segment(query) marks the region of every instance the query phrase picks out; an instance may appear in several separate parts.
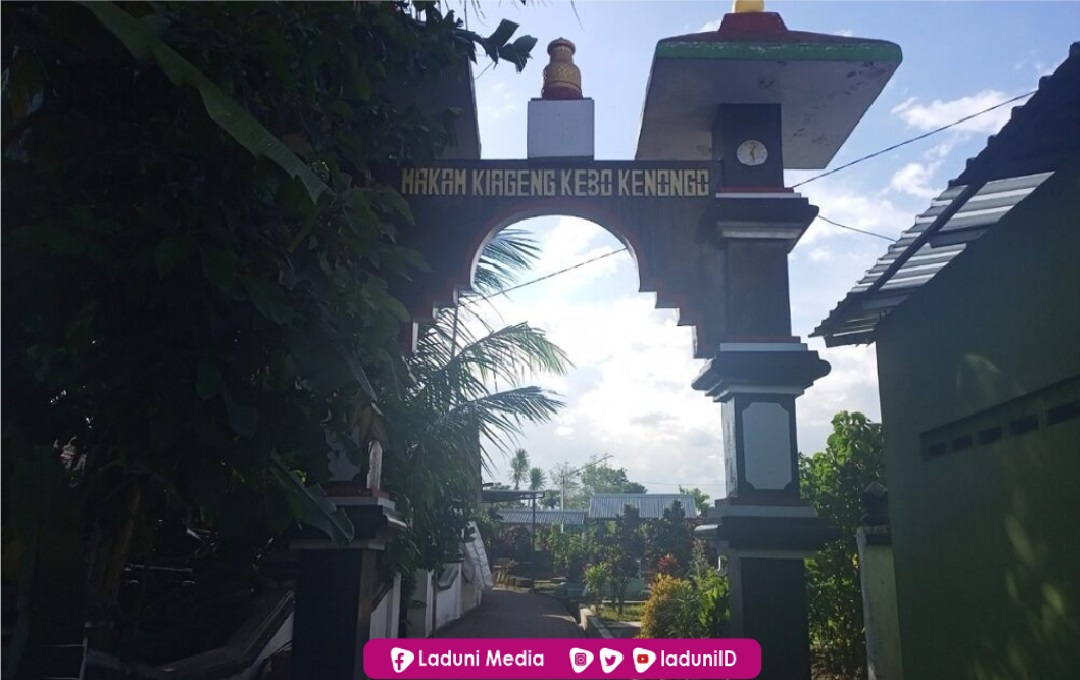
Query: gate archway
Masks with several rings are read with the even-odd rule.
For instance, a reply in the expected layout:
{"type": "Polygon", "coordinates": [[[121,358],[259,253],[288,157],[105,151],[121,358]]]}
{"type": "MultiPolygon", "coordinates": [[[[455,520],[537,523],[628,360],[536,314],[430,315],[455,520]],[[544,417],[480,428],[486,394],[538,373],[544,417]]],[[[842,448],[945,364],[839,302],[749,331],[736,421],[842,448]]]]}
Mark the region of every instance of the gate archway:
{"type": "Polygon", "coordinates": [[[723,295],[724,258],[711,235],[709,225],[719,174],[718,164],[706,162],[660,163],[610,162],[552,162],[514,161],[460,161],[433,166],[401,169],[400,190],[409,202],[416,225],[402,234],[401,243],[423,253],[432,271],[416,275],[395,291],[417,322],[430,319],[434,309],[455,305],[458,292],[470,288],[478,256],[489,239],[507,226],[532,217],[568,215],[588,220],[606,229],[628,248],[637,265],[640,292],[656,293],[656,307],[678,309],[680,325],[695,327],[695,356],[706,359],[723,336],[726,301],[723,295]]]}
{"type": "Polygon", "coordinates": [[[727,559],[732,605],[731,636],[757,639],[763,650],[761,680],[811,677],[804,558],[838,536],[800,496],[794,400],[829,371],[829,365],[792,335],[787,255],[817,214],[816,206],[784,185],[784,168],[819,169],[826,166],[900,64],[900,48],[885,41],[789,31],[778,13],[762,12],[761,3],[740,1],[716,31],[665,39],[656,44],[635,161],[593,161],[593,104],[582,96],[580,76],[571,59],[575,46],[562,39],[550,44],[543,99],[529,102],[529,159],[504,161],[460,160],[399,169],[398,188],[411,207],[415,222],[398,240],[422,253],[432,269],[393,290],[416,321],[429,319],[436,308],[454,305],[458,291],[469,287],[478,254],[492,233],[527,216],[566,214],[583,217],[608,229],[630,248],[639,270],[639,291],[656,293],[656,307],[678,309],[679,325],[694,327],[694,357],[710,360],[692,386],[720,404],[728,491],[697,533],[716,542],[727,559]]]}

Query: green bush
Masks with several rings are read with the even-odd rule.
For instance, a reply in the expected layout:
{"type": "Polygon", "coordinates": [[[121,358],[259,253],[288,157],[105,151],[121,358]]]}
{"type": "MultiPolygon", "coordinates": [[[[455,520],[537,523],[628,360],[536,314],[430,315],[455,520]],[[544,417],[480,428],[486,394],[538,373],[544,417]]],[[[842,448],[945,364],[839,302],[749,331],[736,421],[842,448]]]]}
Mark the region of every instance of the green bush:
{"type": "Polygon", "coordinates": [[[692,581],[660,574],[657,578],[650,597],[643,607],[641,637],[646,638],[704,638],[707,632],[701,620],[702,602],[700,594],[692,581]]]}
{"type": "Polygon", "coordinates": [[[802,493],[819,515],[841,530],[841,538],[825,546],[808,562],[807,579],[811,649],[824,670],[834,676],[845,678],[866,678],[866,657],[861,587],[855,535],[863,513],[860,497],[864,489],[873,482],[884,484],[885,467],[883,434],[880,424],[871,422],[862,413],[842,411],[832,419],[833,432],[828,439],[825,451],[799,458],[802,493]]]}
{"type": "Polygon", "coordinates": [[[608,588],[611,581],[611,571],[609,565],[605,563],[598,563],[589,566],[585,571],[584,577],[589,596],[593,603],[598,604],[602,601],[604,591],[608,588]]]}
{"type": "Polygon", "coordinates": [[[691,579],[699,599],[699,621],[705,633],[704,637],[727,637],[729,632],[729,585],[727,579],[711,568],[693,570],[691,579]]]}

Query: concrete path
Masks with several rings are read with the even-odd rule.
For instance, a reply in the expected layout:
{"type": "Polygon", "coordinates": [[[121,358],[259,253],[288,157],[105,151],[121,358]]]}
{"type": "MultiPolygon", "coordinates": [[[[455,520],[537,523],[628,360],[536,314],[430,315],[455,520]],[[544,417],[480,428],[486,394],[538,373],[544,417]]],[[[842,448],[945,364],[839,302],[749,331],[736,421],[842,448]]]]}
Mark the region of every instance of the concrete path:
{"type": "Polygon", "coordinates": [[[435,637],[448,638],[577,638],[584,636],[578,623],[569,615],[561,604],[552,598],[531,593],[496,588],[485,592],[480,606],[438,633],[435,637]]]}

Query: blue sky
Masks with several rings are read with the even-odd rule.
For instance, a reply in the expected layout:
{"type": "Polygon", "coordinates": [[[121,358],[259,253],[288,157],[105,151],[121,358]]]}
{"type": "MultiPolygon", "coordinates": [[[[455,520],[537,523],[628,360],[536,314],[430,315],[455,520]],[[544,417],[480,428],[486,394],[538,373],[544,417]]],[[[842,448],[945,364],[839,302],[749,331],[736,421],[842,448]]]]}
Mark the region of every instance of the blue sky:
{"type": "MultiPolygon", "coordinates": [[[[654,492],[674,492],[679,485],[698,486],[715,498],[724,496],[720,408],[689,387],[704,363],[692,358],[690,329],[676,327],[674,310],[654,310],[654,296],[637,292],[637,273],[631,256],[621,253],[508,295],[487,314],[492,322],[531,322],[567,350],[577,368],[565,378],[543,378],[538,382],[559,392],[568,405],[549,425],[528,428],[520,443],[545,471],[559,463],[584,464],[592,454],[612,454],[610,462],[654,492]]],[[[1070,42],[1080,39],[1080,2],[805,2],[766,2],[766,10],[780,12],[789,29],[883,39],[900,44],[905,57],[896,74],[833,161],[831,168],[1029,91],[1065,58],[1070,42]]],[[[662,38],[714,29],[731,3],[577,0],[576,13],[567,1],[517,5],[516,1],[483,2],[483,17],[470,10],[469,27],[486,34],[506,17],[539,40],[534,58],[520,75],[507,65],[475,69],[483,157],[492,159],[526,157],[527,100],[539,96],[548,43],[559,36],[575,41],[585,96],[596,101],[596,159],[632,159],[654,46],[662,38]]],[[[829,219],[896,238],[1008,119],[1009,105],[949,130],[799,188],[829,219]]],[[[887,248],[888,242],[835,227],[815,221],[790,257],[794,333],[804,338],[887,248]]],[[[798,401],[799,450],[808,454],[823,449],[833,413],[855,409],[879,419],[874,347],[825,349],[818,340],[808,343],[832,363],[833,370],[798,401]]],[[[533,276],[540,276],[621,247],[602,227],[573,218],[543,217],[514,225],[531,230],[545,252],[533,276]]],[[[498,480],[506,482],[507,460],[493,451],[498,480]]],[[[788,172],[789,186],[820,171],[788,172]]]]}

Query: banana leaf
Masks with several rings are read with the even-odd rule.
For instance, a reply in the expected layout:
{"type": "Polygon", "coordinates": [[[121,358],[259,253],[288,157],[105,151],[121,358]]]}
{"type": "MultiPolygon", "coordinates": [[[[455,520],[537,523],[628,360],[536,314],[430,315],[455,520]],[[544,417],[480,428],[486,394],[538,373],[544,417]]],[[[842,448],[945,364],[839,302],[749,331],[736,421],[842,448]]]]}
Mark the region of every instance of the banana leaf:
{"type": "Polygon", "coordinates": [[[208,115],[229,135],[257,158],[265,157],[280,166],[288,175],[301,181],[313,203],[317,203],[320,196],[329,189],[300,158],[295,155],[283,142],[263,127],[251,114],[219,88],[190,62],[170,47],[155,34],[149,25],[125,12],[110,2],[84,2],[78,3],[85,7],[115,36],[119,39],[136,59],[143,61],[152,59],[174,84],[191,86],[198,90],[208,115]]]}

